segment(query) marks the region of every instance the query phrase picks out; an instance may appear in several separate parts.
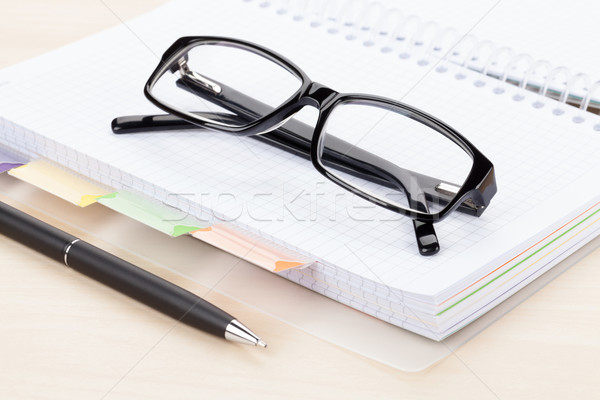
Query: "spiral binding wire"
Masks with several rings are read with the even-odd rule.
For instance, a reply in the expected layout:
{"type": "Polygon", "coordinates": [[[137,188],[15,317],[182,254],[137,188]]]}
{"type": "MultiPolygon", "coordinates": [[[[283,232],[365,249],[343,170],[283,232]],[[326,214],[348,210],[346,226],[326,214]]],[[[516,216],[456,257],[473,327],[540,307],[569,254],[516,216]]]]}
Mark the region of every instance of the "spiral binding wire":
{"type": "MultiPolygon", "coordinates": [[[[530,104],[535,108],[544,108],[548,98],[558,100],[551,112],[555,115],[563,115],[567,110],[567,105],[577,107],[576,115],[572,118],[574,123],[584,122],[588,112],[600,114],[600,81],[591,84],[589,76],[585,74],[574,75],[565,67],[554,67],[546,60],[535,60],[527,54],[517,54],[509,47],[498,47],[490,41],[481,41],[471,35],[462,36],[454,28],[444,28],[435,22],[425,21],[414,15],[404,15],[401,10],[385,8],[381,3],[364,0],[257,0],[261,8],[274,7],[279,15],[288,14],[294,21],[304,21],[314,28],[322,28],[329,34],[339,36],[345,40],[354,41],[363,46],[377,49],[383,53],[395,54],[401,60],[415,59],[419,66],[436,65],[435,72],[444,73],[448,70],[447,62],[464,67],[454,75],[456,79],[467,79],[467,69],[480,73],[472,83],[479,88],[487,85],[482,75],[498,79],[498,84],[492,88],[493,92],[500,95],[510,90],[513,101],[523,101],[528,91],[536,93],[535,100],[530,104]]],[[[600,132],[600,122],[592,128],[600,132]]]]}

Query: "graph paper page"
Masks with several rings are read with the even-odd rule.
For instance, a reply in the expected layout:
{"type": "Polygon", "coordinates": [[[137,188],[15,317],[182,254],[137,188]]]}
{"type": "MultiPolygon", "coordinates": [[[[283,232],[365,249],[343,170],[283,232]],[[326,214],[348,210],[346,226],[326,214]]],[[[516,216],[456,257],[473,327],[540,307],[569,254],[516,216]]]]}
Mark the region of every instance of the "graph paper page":
{"type": "Polygon", "coordinates": [[[584,123],[574,124],[570,110],[557,117],[550,111],[557,105],[548,99],[542,109],[531,108],[531,95],[518,102],[510,98],[516,88],[507,88],[502,96],[492,92],[498,81],[484,79],[484,87],[474,86],[475,75],[456,77],[460,69],[451,65],[441,74],[416,51],[410,58],[399,58],[396,52],[382,52],[380,46],[365,45],[362,38],[348,39],[346,32],[328,33],[326,23],[314,27],[309,19],[295,20],[292,14],[279,14],[275,8],[254,2],[182,2],[172,3],[148,15],[25,64],[0,76],[1,142],[51,160],[117,189],[134,189],[205,219],[229,222],[317,260],[360,279],[381,283],[416,295],[431,296],[474,277],[497,258],[514,249],[597,196],[597,189],[588,184],[599,176],[600,135],[592,128],[599,121],[588,115],[584,123]],[[480,219],[458,213],[435,225],[443,250],[434,257],[419,256],[411,223],[406,218],[353,196],[321,176],[308,161],[252,139],[201,130],[116,136],[110,131],[110,122],[115,116],[162,113],[145,99],[141,90],[164,50],[179,36],[214,35],[242,38],[275,50],[299,65],[312,79],[342,92],[362,92],[386,96],[415,106],[447,122],[465,136],[495,164],[499,192],[480,219]]]}

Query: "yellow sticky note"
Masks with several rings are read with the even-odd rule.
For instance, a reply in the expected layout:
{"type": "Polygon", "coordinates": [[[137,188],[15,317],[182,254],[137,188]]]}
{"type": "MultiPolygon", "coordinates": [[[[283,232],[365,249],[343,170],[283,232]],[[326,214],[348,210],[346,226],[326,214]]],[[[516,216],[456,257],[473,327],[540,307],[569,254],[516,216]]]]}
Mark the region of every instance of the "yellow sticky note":
{"type": "Polygon", "coordinates": [[[8,171],[10,175],[24,181],[80,207],[84,207],[93,203],[100,197],[110,193],[110,191],[79,176],[72,172],[61,169],[43,160],[37,160],[30,163],[8,171]]]}

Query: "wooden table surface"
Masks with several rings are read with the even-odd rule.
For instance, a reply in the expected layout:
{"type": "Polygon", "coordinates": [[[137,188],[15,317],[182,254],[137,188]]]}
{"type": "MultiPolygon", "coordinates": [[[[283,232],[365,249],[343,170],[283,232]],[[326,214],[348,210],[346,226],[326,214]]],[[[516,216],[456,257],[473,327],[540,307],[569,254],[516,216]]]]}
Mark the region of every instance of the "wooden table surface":
{"type": "MultiPolygon", "coordinates": [[[[0,399],[74,399],[255,398],[434,399],[598,399],[600,387],[600,248],[594,252],[442,361],[421,373],[403,373],[311,336],[264,313],[214,292],[208,292],[207,299],[239,316],[249,326],[268,332],[269,348],[263,349],[233,345],[186,327],[89,279],[53,263],[42,256],[4,237],[0,237],[0,399]]],[[[8,66],[119,23],[158,5],[163,0],[143,1],[8,1],[0,0],[0,67],[8,66]]],[[[148,269],[188,289],[206,293],[197,284],[167,270],[146,264],[148,269]]]]}

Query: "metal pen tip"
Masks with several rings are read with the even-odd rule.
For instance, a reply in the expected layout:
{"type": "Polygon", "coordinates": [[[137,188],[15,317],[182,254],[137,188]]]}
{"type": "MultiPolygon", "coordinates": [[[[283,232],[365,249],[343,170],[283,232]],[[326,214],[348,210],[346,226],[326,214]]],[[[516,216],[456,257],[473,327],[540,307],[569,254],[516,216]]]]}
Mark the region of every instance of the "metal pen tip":
{"type": "Polygon", "coordinates": [[[259,346],[264,348],[268,345],[264,342],[256,335],[250,330],[238,321],[234,319],[229,324],[226,328],[224,337],[228,340],[249,345],[259,346]]]}

